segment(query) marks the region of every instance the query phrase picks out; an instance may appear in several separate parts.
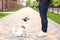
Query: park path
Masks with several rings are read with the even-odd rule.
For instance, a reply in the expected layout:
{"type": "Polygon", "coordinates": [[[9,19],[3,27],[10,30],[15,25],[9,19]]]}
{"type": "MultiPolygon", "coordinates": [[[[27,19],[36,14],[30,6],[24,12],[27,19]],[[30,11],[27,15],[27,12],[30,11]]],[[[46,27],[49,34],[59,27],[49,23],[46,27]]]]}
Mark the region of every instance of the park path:
{"type": "Polygon", "coordinates": [[[22,8],[22,9],[14,13],[12,13],[9,15],[1,19],[0,20],[0,40],[60,40],[60,25],[59,25],[53,21],[49,19],[47,20],[49,20],[48,23],[48,35],[45,37],[38,37],[34,34],[40,31],[41,27],[41,20],[38,12],[37,12],[31,8],[27,7],[26,8],[22,8]],[[28,30],[29,34],[29,37],[15,37],[12,33],[12,28],[18,29],[21,25],[21,21],[20,20],[26,16],[29,16],[30,18],[30,20],[28,22],[30,25],[31,26],[29,32],[28,30]]]}

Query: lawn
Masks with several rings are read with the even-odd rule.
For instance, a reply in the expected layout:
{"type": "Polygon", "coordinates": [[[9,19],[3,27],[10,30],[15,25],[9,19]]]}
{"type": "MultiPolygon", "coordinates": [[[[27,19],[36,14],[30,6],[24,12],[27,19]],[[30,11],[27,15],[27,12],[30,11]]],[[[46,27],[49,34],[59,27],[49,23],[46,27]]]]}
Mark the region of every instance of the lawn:
{"type": "Polygon", "coordinates": [[[1,13],[3,11],[1,10],[0,10],[1,13]]]}
{"type": "Polygon", "coordinates": [[[48,12],[48,18],[49,18],[59,24],[60,24],[60,14],[52,13],[53,12],[48,12]]]}
{"type": "Polygon", "coordinates": [[[39,11],[39,9],[37,8],[33,8],[34,10],[39,11]]]}
{"type": "Polygon", "coordinates": [[[16,8],[8,10],[5,12],[14,12],[20,10],[22,8],[16,8]]]}
{"type": "MultiPolygon", "coordinates": [[[[6,12],[15,12],[21,9],[22,8],[14,8],[12,9],[4,11],[6,12]]],[[[2,12],[1,9],[0,12],[2,12]]]]}
{"type": "Polygon", "coordinates": [[[3,14],[4,13],[0,13],[0,18],[2,18],[8,15],[7,13],[3,14]]]}
{"type": "MultiPolygon", "coordinates": [[[[49,18],[59,24],[60,24],[60,14],[55,13],[51,12],[48,12],[48,18],[49,18]]],[[[36,8],[33,9],[36,10],[38,13],[38,9],[36,8]]]]}

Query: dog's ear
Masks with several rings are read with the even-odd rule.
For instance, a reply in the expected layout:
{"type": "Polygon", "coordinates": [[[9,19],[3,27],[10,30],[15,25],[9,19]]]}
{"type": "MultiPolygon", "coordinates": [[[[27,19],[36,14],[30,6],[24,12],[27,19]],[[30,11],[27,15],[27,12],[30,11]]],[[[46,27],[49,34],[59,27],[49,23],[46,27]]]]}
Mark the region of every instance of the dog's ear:
{"type": "Polygon", "coordinates": [[[27,17],[26,17],[21,20],[27,21],[27,17]]]}
{"type": "Polygon", "coordinates": [[[27,18],[27,20],[31,19],[28,17],[30,16],[25,17],[27,18]]]}
{"type": "Polygon", "coordinates": [[[27,20],[30,20],[30,18],[27,18],[27,20]]]}
{"type": "Polygon", "coordinates": [[[30,19],[28,15],[27,17],[23,18],[22,20],[26,21],[30,19]]]}

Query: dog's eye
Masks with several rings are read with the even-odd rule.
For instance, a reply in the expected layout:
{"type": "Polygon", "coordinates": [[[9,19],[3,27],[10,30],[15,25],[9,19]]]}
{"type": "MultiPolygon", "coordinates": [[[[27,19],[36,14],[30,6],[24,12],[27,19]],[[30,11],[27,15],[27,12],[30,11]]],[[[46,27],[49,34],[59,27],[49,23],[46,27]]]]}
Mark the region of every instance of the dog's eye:
{"type": "Polygon", "coordinates": [[[26,21],[28,20],[23,20],[26,21]]]}

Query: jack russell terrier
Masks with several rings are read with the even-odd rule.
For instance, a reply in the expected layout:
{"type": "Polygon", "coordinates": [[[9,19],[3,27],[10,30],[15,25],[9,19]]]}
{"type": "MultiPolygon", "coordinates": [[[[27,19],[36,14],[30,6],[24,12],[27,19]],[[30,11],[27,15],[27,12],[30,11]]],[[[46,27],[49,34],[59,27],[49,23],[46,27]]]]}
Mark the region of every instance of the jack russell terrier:
{"type": "Polygon", "coordinates": [[[27,32],[29,28],[30,25],[29,25],[27,21],[31,18],[28,17],[26,17],[22,19],[23,24],[22,24],[20,28],[16,31],[13,29],[12,28],[12,32],[15,36],[19,36],[19,37],[24,35],[27,36],[28,36],[28,32],[27,32]]]}

